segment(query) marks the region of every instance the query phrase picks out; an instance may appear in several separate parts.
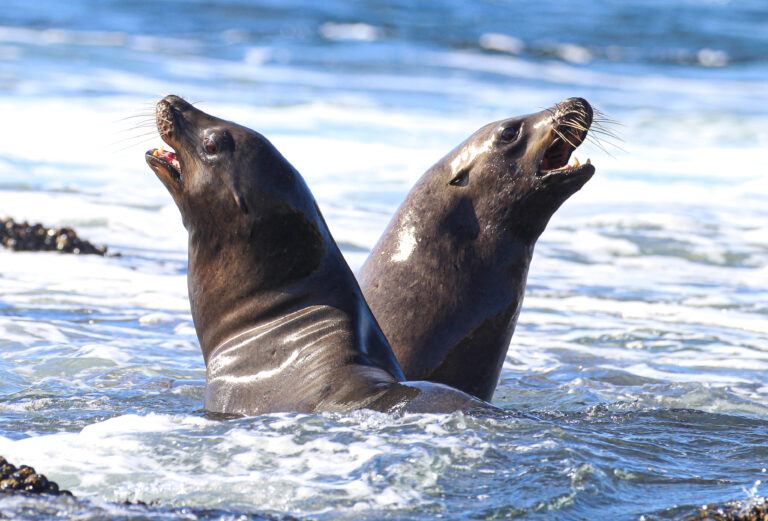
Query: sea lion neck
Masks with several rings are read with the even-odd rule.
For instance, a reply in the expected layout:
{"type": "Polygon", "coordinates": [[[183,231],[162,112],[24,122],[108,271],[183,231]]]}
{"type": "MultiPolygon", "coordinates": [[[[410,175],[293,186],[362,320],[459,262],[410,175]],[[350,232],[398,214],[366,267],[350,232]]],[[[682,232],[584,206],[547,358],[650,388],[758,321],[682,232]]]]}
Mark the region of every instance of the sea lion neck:
{"type": "MultiPolygon", "coordinates": [[[[192,311],[201,345],[206,360],[225,338],[267,319],[282,309],[308,304],[306,294],[314,294],[306,288],[322,286],[329,290],[324,294],[343,300],[344,296],[332,291],[334,283],[345,277],[343,271],[333,269],[338,255],[327,243],[320,227],[319,215],[306,214],[295,210],[262,217],[258,222],[246,227],[242,223],[229,233],[208,233],[202,225],[192,225],[189,236],[189,260],[188,287],[192,311]]],[[[329,304],[336,304],[329,298],[329,304]]]]}

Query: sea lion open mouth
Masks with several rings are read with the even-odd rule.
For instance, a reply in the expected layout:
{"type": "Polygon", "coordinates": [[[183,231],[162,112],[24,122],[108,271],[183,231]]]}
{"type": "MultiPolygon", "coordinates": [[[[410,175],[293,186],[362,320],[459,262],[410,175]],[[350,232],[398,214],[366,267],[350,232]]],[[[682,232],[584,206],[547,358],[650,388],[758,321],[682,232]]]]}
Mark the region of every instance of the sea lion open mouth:
{"type": "MultiPolygon", "coordinates": [[[[176,153],[172,150],[166,151],[162,145],[160,149],[155,148],[146,152],[145,156],[148,163],[158,176],[162,177],[169,177],[177,184],[181,184],[182,174],[182,165],[180,160],[176,153]]],[[[168,100],[164,99],[157,103],[155,118],[158,132],[162,140],[169,145],[176,146],[172,140],[175,128],[175,116],[171,104],[168,100]]]]}
{"type": "Polygon", "coordinates": [[[580,98],[572,98],[554,107],[553,114],[552,134],[554,138],[544,153],[538,172],[539,177],[549,177],[553,175],[565,175],[589,172],[591,174],[594,170],[589,159],[584,164],[580,164],[578,159],[574,157],[574,165],[569,165],[570,155],[585,141],[592,121],[593,111],[590,105],[584,100],[580,98]]]}
{"type": "Polygon", "coordinates": [[[147,159],[151,166],[154,164],[162,167],[169,172],[176,181],[180,181],[182,173],[182,166],[176,154],[172,150],[165,151],[163,146],[159,149],[151,149],[146,154],[147,159]]]}

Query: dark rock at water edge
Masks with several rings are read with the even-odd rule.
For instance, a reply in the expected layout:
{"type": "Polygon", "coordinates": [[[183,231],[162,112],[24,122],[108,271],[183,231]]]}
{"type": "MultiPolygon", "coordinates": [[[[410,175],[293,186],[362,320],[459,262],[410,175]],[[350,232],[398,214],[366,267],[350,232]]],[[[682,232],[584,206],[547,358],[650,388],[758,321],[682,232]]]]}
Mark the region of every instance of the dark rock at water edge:
{"type": "Polygon", "coordinates": [[[25,493],[38,494],[61,495],[73,495],[68,491],[64,490],[60,490],[58,484],[48,479],[42,474],[37,473],[34,468],[24,465],[17,467],[7,461],[4,457],[0,456],[0,493],[25,493]]]}
{"type": "Polygon", "coordinates": [[[768,521],[768,499],[755,497],[745,501],[730,501],[721,505],[709,505],[701,507],[697,513],[683,517],[680,521],[768,521]]]}
{"type": "Polygon", "coordinates": [[[56,228],[46,227],[39,223],[31,225],[27,222],[17,223],[11,218],[0,219],[0,244],[15,251],[58,251],[64,253],[106,255],[107,247],[97,247],[88,241],[79,238],[74,230],[68,227],[56,228]]]}

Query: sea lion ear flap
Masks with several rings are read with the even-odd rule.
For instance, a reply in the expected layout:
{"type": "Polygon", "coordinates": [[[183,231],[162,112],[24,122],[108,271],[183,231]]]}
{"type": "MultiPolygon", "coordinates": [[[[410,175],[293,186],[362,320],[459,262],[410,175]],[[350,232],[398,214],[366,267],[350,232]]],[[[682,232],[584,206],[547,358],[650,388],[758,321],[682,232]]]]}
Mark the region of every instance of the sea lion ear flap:
{"type": "Polygon", "coordinates": [[[249,209],[245,199],[241,191],[240,192],[239,186],[235,186],[232,193],[237,206],[243,213],[247,215],[249,213],[249,209]]]}
{"type": "Polygon", "coordinates": [[[468,185],[470,168],[465,166],[464,168],[460,169],[458,173],[449,181],[449,185],[456,186],[464,186],[468,185]]]}

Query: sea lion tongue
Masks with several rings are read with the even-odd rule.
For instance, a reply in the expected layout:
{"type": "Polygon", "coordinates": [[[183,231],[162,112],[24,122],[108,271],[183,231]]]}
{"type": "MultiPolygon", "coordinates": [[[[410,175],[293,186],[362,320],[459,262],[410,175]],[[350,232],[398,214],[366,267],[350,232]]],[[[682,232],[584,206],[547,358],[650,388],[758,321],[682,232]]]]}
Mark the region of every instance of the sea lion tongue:
{"type": "Polygon", "coordinates": [[[173,151],[165,151],[163,146],[159,149],[153,149],[148,152],[153,156],[163,160],[178,171],[180,175],[182,169],[181,164],[176,155],[173,151]]]}

